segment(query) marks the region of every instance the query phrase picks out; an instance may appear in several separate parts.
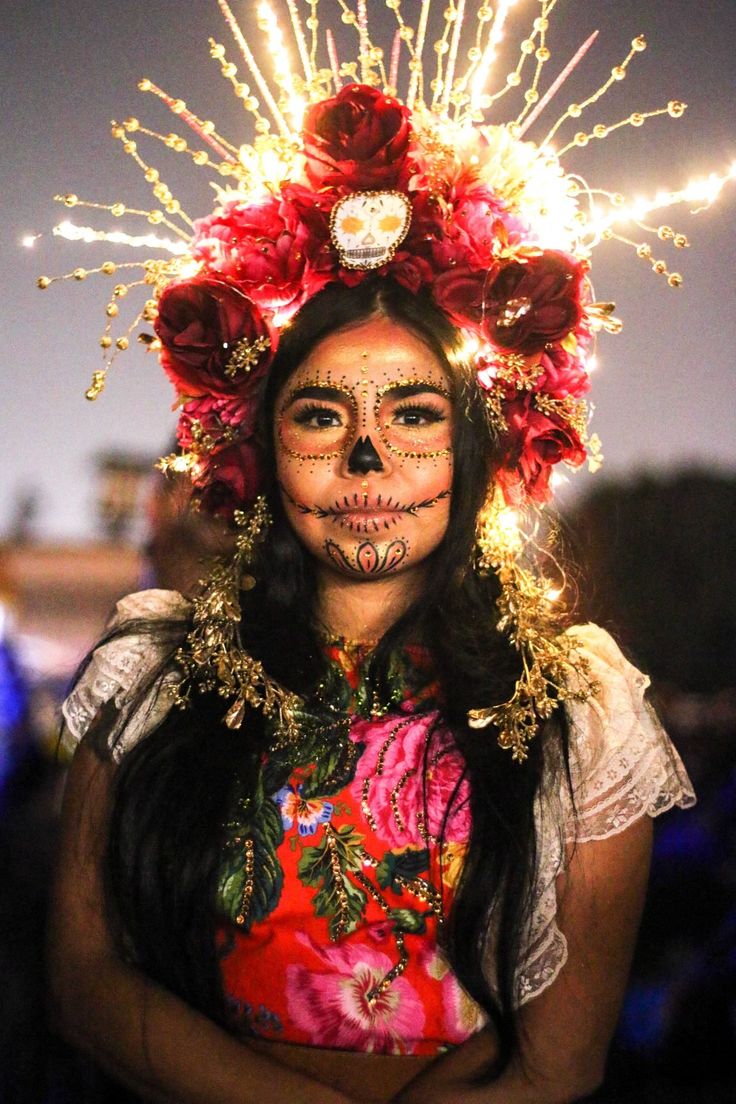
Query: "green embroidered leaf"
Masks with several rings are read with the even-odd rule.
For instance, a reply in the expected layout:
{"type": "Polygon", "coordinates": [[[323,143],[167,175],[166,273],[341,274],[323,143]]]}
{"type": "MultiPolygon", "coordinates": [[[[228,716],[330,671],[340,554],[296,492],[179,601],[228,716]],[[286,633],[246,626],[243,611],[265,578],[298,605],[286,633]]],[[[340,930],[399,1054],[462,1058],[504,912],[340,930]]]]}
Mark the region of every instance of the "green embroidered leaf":
{"type": "Polygon", "coordinates": [[[376,874],[379,886],[384,889],[389,887],[397,894],[402,894],[402,887],[396,876],[411,881],[429,868],[429,852],[427,848],[421,849],[407,848],[400,851],[390,851],[386,853],[376,869],[376,874]]]}
{"type": "Polygon", "coordinates": [[[366,894],[348,878],[347,871],[361,869],[361,846],[364,837],[355,831],[351,825],[345,825],[335,830],[326,830],[320,842],[305,848],[297,868],[299,878],[304,884],[319,889],[313,900],[316,915],[327,917],[330,938],[334,940],[354,930],[364,912],[367,900],[366,894]]]}
{"type": "Polygon", "coordinates": [[[346,734],[338,733],[336,737],[336,742],[327,744],[315,758],[315,767],[313,773],[304,781],[302,793],[305,799],[325,797],[339,792],[351,782],[355,773],[355,767],[363,746],[350,741],[346,734]]]}
{"type": "Polygon", "coordinates": [[[423,934],[426,930],[426,921],[424,915],[413,909],[390,909],[387,916],[393,921],[395,930],[413,934],[423,934]]]}
{"type": "Polygon", "coordinates": [[[246,884],[246,839],[252,840],[253,848],[253,886],[243,930],[248,931],[252,924],[264,918],[271,913],[279,901],[283,884],[283,870],[275,852],[283,839],[283,828],[279,811],[272,801],[265,799],[243,830],[245,834],[238,837],[240,843],[231,838],[224,848],[218,887],[218,898],[222,909],[233,922],[241,912],[246,884]]]}

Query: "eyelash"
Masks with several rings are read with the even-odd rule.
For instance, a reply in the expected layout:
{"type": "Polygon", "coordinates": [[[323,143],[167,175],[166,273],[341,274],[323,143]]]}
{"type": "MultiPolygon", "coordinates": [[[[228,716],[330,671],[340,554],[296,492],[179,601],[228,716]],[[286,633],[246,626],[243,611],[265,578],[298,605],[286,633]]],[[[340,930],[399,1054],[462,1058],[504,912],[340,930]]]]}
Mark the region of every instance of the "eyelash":
{"type": "Polygon", "coordinates": [[[393,413],[394,415],[406,413],[417,413],[428,419],[431,423],[435,424],[446,420],[446,416],[443,411],[429,403],[406,402],[395,407],[393,413]]]}
{"type": "MultiPolygon", "coordinates": [[[[325,414],[334,417],[340,418],[340,414],[333,409],[317,403],[309,403],[299,409],[294,416],[294,420],[298,426],[305,426],[318,414],[325,414]]],[[[315,428],[332,428],[328,426],[316,426],[315,428]]]]}

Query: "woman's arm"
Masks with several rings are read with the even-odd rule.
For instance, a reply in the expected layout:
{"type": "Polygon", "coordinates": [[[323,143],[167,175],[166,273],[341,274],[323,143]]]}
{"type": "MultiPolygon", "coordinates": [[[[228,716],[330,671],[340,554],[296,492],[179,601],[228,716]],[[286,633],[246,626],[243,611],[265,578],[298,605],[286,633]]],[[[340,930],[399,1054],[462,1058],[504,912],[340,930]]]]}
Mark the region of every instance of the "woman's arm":
{"type": "Polygon", "coordinates": [[[149,1100],[179,1104],[283,1104],[284,1098],[303,1104],[348,1104],[350,1098],[249,1048],[125,962],[118,956],[104,915],[101,872],[101,861],[106,837],[112,765],[101,761],[83,745],[78,751],[69,773],[62,817],[58,869],[53,896],[49,936],[50,1009],[53,1022],[63,1035],[116,1077],[149,1100]]]}
{"type": "Polygon", "coordinates": [[[471,1088],[467,1080],[494,1051],[490,1036],[484,1031],[435,1064],[395,1097],[397,1104],[568,1104],[594,1091],[603,1079],[607,1052],[623,998],[646,891],[652,836],[651,820],[644,815],[626,830],[608,839],[579,844],[571,856],[567,871],[558,880],[558,923],[568,942],[568,960],[554,983],[520,1010],[518,1017],[521,1046],[505,1073],[490,1086],[471,1088]]]}

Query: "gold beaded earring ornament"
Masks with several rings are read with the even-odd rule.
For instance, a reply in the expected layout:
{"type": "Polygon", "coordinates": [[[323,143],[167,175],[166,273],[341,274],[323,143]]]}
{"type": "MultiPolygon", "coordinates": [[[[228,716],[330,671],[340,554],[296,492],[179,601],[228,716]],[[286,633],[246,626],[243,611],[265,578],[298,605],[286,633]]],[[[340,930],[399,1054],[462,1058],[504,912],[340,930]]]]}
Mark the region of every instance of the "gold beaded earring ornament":
{"type": "MultiPolygon", "coordinates": [[[[255,426],[264,383],[284,329],[304,304],[331,282],[352,287],[374,274],[426,293],[460,331],[500,449],[496,480],[506,506],[516,510],[551,499],[555,464],[596,469],[602,460],[600,441],[589,429],[588,389],[597,333],[620,330],[611,302],[594,300],[589,274],[594,252],[602,242],[623,242],[676,289],[683,278],[652,252],[647,235],[666,247],[685,248],[688,238],[658,220],[662,210],[681,203],[701,209],[713,203],[736,169],[630,202],[618,191],[592,184],[562,166],[566,154],[659,117],[680,118],[686,106],[681,100],[607,124],[581,122],[647,47],[643,36],[634,38],[625,57],[584,101],[570,103],[551,126],[533,130],[597,37],[592,34],[548,83],[550,17],[559,0],[540,0],[509,73],[493,90],[492,69],[510,27],[514,0],[473,4],[444,0],[440,35],[434,43],[433,73],[426,71],[431,0],[420,0],[414,25],[404,17],[402,0],[384,0],[396,28],[385,49],[372,37],[366,0],[340,0],[342,24],[357,46],[356,61],[340,61],[337,37],[320,23],[317,0],[310,0],[306,23],[296,3],[259,2],[255,20],[273,76],[269,79],[226,0],[216,1],[241,57],[241,73],[219,42],[210,39],[210,54],[251,120],[253,141],[227,139],[216,126],[145,78],[138,85],[188,128],[191,137],[151,130],[133,116],[113,124],[112,135],[141,170],[155,197],[151,209],[83,201],[73,192],[57,198],[70,210],[91,209],[148,222],[145,234],[101,231],[65,220],[55,231],[68,239],[122,243],[157,250],[155,259],[73,269],[66,278],[82,281],[94,272],[117,280],[107,301],[101,346],[105,365],[94,373],[87,398],[101,394],[109,368],[141,326],[154,325],[139,338],[158,358],[177,391],[179,452],[161,465],[188,473],[201,508],[229,517],[242,527],[237,569],[246,565],[254,532],[244,513],[262,492],[255,426]],[[143,150],[155,141],[215,177],[216,207],[208,216],[192,220],[143,150]],[[486,123],[486,112],[520,94],[521,101],[503,123],[486,123]],[[288,18],[293,40],[287,44],[278,13],[288,18]],[[123,312],[133,316],[120,333],[123,312]]],[[[483,710],[470,721],[498,724],[502,744],[521,760],[532,730],[563,698],[579,663],[551,614],[546,586],[498,544],[504,514],[497,509],[481,521],[481,567],[500,574],[500,621],[524,659],[524,673],[513,700],[488,717],[483,710]]],[[[189,683],[199,682],[233,699],[229,723],[237,723],[248,703],[274,710],[290,732],[292,702],[253,661],[240,657],[236,618],[238,581],[222,564],[197,601],[195,630],[180,659],[189,683]]],[[[256,505],[251,525],[266,524],[256,505]]]]}

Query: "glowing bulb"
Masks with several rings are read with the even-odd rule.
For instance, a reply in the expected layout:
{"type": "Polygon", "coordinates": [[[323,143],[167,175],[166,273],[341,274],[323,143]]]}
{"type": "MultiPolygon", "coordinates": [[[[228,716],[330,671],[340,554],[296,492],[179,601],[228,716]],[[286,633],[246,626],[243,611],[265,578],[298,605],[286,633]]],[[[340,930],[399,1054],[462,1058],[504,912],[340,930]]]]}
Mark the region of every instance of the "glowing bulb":
{"type": "Polygon", "coordinates": [[[558,600],[562,592],[562,588],[550,587],[545,592],[545,597],[547,601],[552,603],[558,600]]]}
{"type": "Polygon", "coordinates": [[[21,240],[21,244],[26,248],[33,248],[36,242],[41,236],[41,234],[26,234],[21,240]]]}

